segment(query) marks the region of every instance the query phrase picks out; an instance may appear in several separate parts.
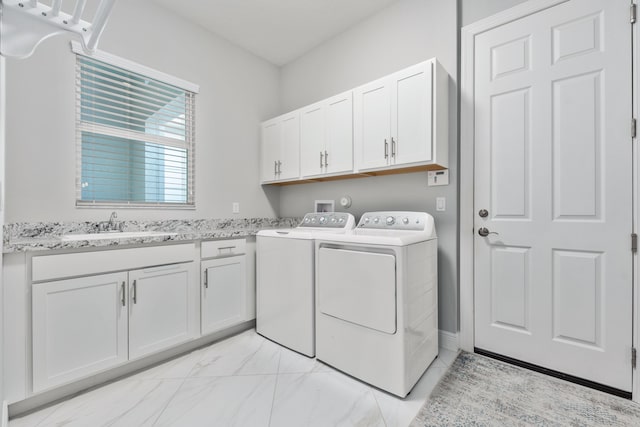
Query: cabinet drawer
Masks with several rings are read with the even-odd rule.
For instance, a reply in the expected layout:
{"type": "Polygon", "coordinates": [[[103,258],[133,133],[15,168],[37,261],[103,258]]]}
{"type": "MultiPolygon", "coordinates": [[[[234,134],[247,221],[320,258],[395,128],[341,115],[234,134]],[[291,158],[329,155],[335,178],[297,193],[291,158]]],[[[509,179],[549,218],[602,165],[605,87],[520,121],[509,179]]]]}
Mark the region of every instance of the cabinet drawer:
{"type": "Polygon", "coordinates": [[[231,256],[245,254],[246,239],[229,239],[227,240],[207,241],[202,243],[201,254],[201,258],[210,258],[231,256]]]}
{"type": "Polygon", "coordinates": [[[146,267],[193,261],[195,254],[195,247],[194,243],[173,245],[123,249],[65,254],[59,254],[40,256],[34,256],[32,262],[32,278],[33,282],[48,280],[52,280],[69,277],[88,275],[146,267]]]}

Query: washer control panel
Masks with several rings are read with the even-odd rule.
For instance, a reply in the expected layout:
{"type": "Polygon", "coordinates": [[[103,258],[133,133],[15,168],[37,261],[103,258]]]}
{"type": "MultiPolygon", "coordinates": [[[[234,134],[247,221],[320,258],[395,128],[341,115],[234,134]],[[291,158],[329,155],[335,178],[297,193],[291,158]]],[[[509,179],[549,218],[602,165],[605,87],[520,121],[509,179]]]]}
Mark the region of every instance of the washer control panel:
{"type": "Polygon", "coordinates": [[[354,216],[348,213],[332,212],[330,213],[307,213],[298,227],[304,228],[305,227],[337,229],[353,229],[355,222],[354,216]]]}
{"type": "Polygon", "coordinates": [[[424,230],[427,223],[428,214],[423,212],[388,211],[382,212],[370,212],[363,214],[358,224],[357,228],[370,229],[383,229],[396,230],[419,231],[424,230]]]}

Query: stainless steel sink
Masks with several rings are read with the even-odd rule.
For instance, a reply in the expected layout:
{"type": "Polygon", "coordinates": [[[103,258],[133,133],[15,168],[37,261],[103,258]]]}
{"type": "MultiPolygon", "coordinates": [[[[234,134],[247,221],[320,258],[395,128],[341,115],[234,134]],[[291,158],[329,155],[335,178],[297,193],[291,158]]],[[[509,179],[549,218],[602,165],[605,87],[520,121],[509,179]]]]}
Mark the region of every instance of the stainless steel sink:
{"type": "Polygon", "coordinates": [[[177,234],[173,232],[149,231],[139,231],[135,232],[114,232],[98,233],[76,234],[69,234],[61,236],[61,241],[99,240],[123,239],[132,238],[157,237],[164,236],[173,236],[177,234]]]}

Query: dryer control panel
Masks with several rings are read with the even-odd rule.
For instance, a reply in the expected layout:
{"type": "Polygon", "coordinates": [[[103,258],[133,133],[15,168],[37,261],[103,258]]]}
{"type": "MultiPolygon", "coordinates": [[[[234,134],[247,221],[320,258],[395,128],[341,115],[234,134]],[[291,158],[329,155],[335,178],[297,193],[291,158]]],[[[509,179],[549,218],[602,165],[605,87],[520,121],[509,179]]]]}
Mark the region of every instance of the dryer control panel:
{"type": "Polygon", "coordinates": [[[335,212],[330,213],[307,213],[298,227],[304,228],[306,227],[336,229],[353,229],[355,222],[355,218],[350,213],[335,212]]]}
{"type": "Polygon", "coordinates": [[[382,229],[395,230],[418,231],[424,231],[426,227],[433,223],[432,217],[428,214],[424,212],[388,211],[370,212],[363,214],[358,224],[357,228],[368,229],[382,229]]]}

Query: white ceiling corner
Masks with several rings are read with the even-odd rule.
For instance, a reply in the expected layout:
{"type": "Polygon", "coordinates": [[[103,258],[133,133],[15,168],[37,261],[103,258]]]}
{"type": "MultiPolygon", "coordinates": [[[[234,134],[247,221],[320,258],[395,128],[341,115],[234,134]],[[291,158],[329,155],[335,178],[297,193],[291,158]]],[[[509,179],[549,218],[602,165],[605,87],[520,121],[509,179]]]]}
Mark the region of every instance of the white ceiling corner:
{"type": "Polygon", "coordinates": [[[315,47],[398,0],[206,0],[152,0],[164,7],[276,65],[281,66],[290,62],[315,47]]]}

